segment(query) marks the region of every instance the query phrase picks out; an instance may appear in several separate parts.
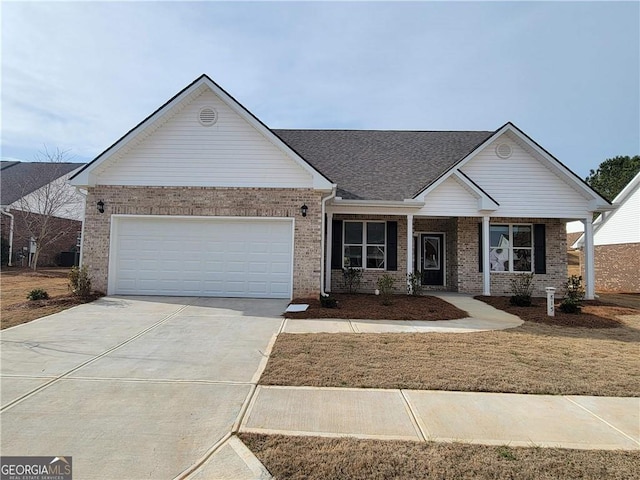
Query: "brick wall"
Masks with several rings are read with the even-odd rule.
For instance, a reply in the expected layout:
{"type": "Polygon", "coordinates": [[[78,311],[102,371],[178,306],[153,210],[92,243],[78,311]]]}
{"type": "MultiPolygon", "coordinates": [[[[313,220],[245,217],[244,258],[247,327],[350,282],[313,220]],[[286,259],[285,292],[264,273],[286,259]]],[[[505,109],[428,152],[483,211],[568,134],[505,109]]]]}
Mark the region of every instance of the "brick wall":
{"type": "Polygon", "coordinates": [[[295,217],[294,237],[293,296],[317,296],[320,290],[321,260],[321,193],[308,189],[215,188],[207,187],[156,187],[99,186],[88,189],[82,264],[89,268],[95,290],[107,292],[111,214],[207,216],[277,217],[295,217]],[[105,202],[105,211],[102,215],[97,211],[96,202],[100,200],[105,202]],[[299,212],[303,203],[309,207],[307,217],[303,218],[299,212]]]}
{"type": "Polygon", "coordinates": [[[595,268],[596,290],[603,292],[640,293],[640,243],[629,243],[625,244],[601,245],[595,247],[595,268]]]}
{"type": "MultiPolygon", "coordinates": [[[[546,274],[535,274],[534,279],[534,296],[545,296],[545,287],[553,287],[557,288],[556,295],[562,295],[567,276],[566,234],[565,223],[558,219],[512,218],[491,219],[491,223],[544,223],[546,227],[546,274]]],[[[476,294],[482,294],[482,274],[479,269],[478,223],[481,219],[467,217],[458,219],[458,291],[476,294]]],[[[491,295],[511,295],[511,290],[510,280],[517,274],[506,272],[491,272],[491,295]]]]}
{"type": "MultiPolygon", "coordinates": [[[[51,233],[48,238],[54,240],[42,248],[38,260],[38,266],[57,266],[58,256],[61,252],[69,252],[76,246],[78,233],[82,230],[82,221],[53,217],[48,220],[51,233]]],[[[28,215],[18,209],[9,211],[14,217],[13,257],[12,262],[15,266],[27,266],[31,236],[28,227],[28,221],[34,226],[34,217],[45,218],[41,215],[32,213],[28,215]],[[26,256],[22,257],[23,251],[26,256]]],[[[10,218],[2,214],[0,220],[2,237],[8,241],[10,233],[10,218]]]]}

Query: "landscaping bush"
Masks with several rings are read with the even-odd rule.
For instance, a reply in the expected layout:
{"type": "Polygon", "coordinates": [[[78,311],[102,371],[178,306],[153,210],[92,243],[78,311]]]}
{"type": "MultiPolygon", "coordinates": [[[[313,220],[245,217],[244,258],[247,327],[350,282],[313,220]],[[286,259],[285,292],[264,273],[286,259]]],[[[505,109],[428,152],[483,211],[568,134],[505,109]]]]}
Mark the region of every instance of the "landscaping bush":
{"type": "Polygon", "coordinates": [[[361,282],[362,278],[362,270],[356,268],[348,267],[343,269],[343,277],[345,285],[349,293],[356,293],[360,287],[361,282]]]}
{"type": "Polygon", "coordinates": [[[32,289],[27,296],[27,299],[32,301],[39,300],[44,300],[49,299],[49,295],[48,294],[45,290],[41,289],[32,289]]]}
{"type": "Polygon", "coordinates": [[[329,295],[323,296],[325,295],[320,294],[319,298],[320,302],[322,308],[337,308],[337,300],[329,295]]]}
{"type": "Polygon", "coordinates": [[[513,305],[523,307],[527,307],[531,306],[531,297],[533,290],[533,281],[534,273],[522,273],[511,280],[511,289],[512,295],[509,302],[513,305]]]}
{"type": "Polygon", "coordinates": [[[419,270],[417,270],[412,273],[407,275],[408,284],[407,286],[409,291],[408,292],[410,295],[417,296],[421,295],[423,289],[422,280],[422,272],[419,270]]]}
{"type": "Polygon", "coordinates": [[[572,275],[565,284],[566,294],[559,308],[566,313],[581,313],[581,302],[584,298],[585,292],[582,282],[582,277],[580,276],[572,275]]]}
{"type": "Polygon", "coordinates": [[[91,280],[88,274],[87,266],[83,266],[81,267],[72,267],[69,274],[69,288],[72,293],[77,296],[83,298],[87,297],[91,295],[91,280]]]}
{"type": "Polygon", "coordinates": [[[395,289],[395,278],[388,274],[384,274],[378,279],[377,284],[382,300],[382,305],[392,305],[391,297],[395,289]]]}

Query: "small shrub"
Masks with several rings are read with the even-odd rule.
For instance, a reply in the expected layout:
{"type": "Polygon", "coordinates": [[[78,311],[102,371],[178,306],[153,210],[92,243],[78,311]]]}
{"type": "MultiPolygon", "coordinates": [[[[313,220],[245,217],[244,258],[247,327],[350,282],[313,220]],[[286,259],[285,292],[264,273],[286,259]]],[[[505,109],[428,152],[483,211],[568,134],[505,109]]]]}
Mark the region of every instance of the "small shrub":
{"type": "Polygon", "coordinates": [[[329,295],[323,296],[325,295],[320,294],[320,303],[322,308],[337,308],[337,300],[329,295]]]}
{"type": "Polygon", "coordinates": [[[382,300],[382,305],[392,305],[391,296],[395,289],[395,278],[388,274],[384,274],[378,279],[377,284],[382,300]]]}
{"type": "Polygon", "coordinates": [[[48,294],[45,290],[41,289],[32,289],[27,296],[27,299],[32,301],[39,300],[44,300],[49,299],[49,295],[48,294]]]}
{"type": "Polygon", "coordinates": [[[534,273],[522,273],[511,280],[511,289],[512,295],[510,299],[510,304],[517,306],[521,306],[526,307],[531,306],[531,297],[533,290],[533,283],[534,273]]]}
{"type": "Polygon", "coordinates": [[[345,285],[349,293],[354,293],[359,290],[362,278],[362,270],[356,268],[348,267],[343,269],[343,276],[345,285]]]}
{"type": "Polygon", "coordinates": [[[582,277],[580,276],[572,275],[565,284],[566,294],[560,305],[561,312],[570,313],[579,313],[581,310],[581,302],[584,298],[585,292],[582,282],[582,277]]]}
{"type": "Polygon", "coordinates": [[[409,291],[407,292],[411,295],[416,296],[420,296],[423,290],[422,279],[422,272],[419,270],[417,270],[412,273],[407,275],[408,284],[407,286],[409,291]]]}
{"type": "Polygon", "coordinates": [[[76,267],[72,267],[69,274],[69,289],[75,296],[85,298],[91,295],[91,280],[88,274],[87,266],[83,266],[80,268],[76,267]]]}

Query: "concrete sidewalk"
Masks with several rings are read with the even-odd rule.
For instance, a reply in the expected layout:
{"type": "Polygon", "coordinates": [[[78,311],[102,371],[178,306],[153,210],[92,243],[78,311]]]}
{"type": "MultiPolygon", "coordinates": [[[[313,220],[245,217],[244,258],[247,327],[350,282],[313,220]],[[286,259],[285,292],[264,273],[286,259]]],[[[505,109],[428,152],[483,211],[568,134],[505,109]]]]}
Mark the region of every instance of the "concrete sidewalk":
{"type": "Polygon", "coordinates": [[[338,319],[297,319],[287,318],[282,331],[288,333],[428,333],[432,332],[449,333],[466,333],[513,328],[521,325],[523,321],[518,317],[493,307],[468,295],[449,292],[429,294],[452,304],[458,308],[467,312],[470,317],[453,320],[422,321],[418,320],[360,320],[338,319]]]}
{"type": "Polygon", "coordinates": [[[495,393],[333,388],[259,386],[240,427],[240,431],[270,434],[307,435],[338,437],[345,436],[386,440],[455,441],[494,445],[557,447],[563,448],[640,450],[640,398],[531,395],[495,393]]]}

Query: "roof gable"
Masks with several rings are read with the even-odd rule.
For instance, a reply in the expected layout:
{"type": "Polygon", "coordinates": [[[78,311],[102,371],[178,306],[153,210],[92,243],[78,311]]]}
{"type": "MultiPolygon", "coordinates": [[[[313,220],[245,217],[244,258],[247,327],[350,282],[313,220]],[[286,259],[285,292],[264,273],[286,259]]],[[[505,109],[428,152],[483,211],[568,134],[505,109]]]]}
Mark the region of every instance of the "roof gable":
{"type": "MultiPolygon", "coordinates": [[[[203,75],[176,95],[101,154],[70,180],[73,185],[92,186],[103,181],[107,184],[144,185],[191,185],[194,180],[203,186],[267,186],[308,187],[329,191],[333,186],[329,180],[309,164],[272,132],[258,119],[207,76],[203,75]],[[277,165],[265,164],[264,168],[274,170],[274,180],[279,172],[293,172],[284,183],[270,184],[267,179],[254,185],[244,184],[237,176],[237,172],[252,174],[254,178],[260,178],[260,172],[255,170],[265,152],[277,165]],[[193,134],[199,112],[193,112],[194,102],[201,101],[205,96],[208,103],[216,103],[214,109],[222,109],[227,116],[210,127],[199,125],[195,144],[193,134]],[[220,137],[230,132],[226,131],[216,139],[211,135],[224,129],[226,121],[239,123],[234,119],[241,119],[245,129],[241,137],[226,138],[227,144],[221,144],[220,137]],[[237,149],[255,148],[252,157],[255,163],[247,164],[235,157],[237,149]],[[221,164],[222,152],[227,152],[224,162],[226,166],[236,167],[236,173],[206,168],[221,164]],[[184,112],[192,114],[190,125],[174,125],[184,112]],[[170,166],[171,162],[174,166],[154,176],[154,170],[161,166],[170,166]],[[144,147],[154,152],[144,159],[144,147]],[[191,174],[175,175],[176,170],[184,172],[190,170],[191,174]],[[191,162],[194,168],[184,169],[187,162],[191,162]],[[169,143],[174,150],[166,148],[169,143]],[[247,135],[252,136],[247,143],[247,135]]],[[[238,132],[231,132],[232,137],[238,132]]]]}

